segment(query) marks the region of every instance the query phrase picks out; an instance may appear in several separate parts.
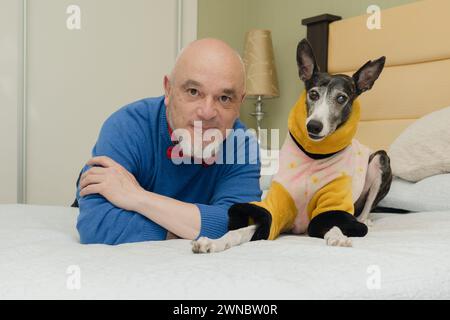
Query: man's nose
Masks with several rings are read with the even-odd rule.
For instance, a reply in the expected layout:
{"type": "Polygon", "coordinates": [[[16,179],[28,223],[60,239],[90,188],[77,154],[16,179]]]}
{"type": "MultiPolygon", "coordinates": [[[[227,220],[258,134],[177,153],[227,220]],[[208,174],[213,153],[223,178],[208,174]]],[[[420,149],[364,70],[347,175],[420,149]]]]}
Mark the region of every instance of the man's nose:
{"type": "Polygon", "coordinates": [[[210,120],[217,116],[217,112],[213,97],[207,97],[203,102],[201,106],[197,109],[198,116],[203,120],[210,120]]]}

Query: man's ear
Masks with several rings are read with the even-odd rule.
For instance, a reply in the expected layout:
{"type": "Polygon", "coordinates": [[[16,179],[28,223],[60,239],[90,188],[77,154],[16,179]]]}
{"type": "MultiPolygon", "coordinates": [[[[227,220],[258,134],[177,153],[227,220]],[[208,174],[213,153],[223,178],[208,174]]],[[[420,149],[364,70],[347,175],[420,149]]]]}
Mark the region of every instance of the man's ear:
{"type": "Polygon", "coordinates": [[[355,83],[356,87],[356,94],[358,95],[365,91],[370,90],[375,82],[378,78],[382,71],[384,67],[385,61],[385,56],[383,56],[378,59],[374,61],[369,61],[364,64],[352,77],[355,83]]]}
{"type": "Polygon", "coordinates": [[[297,48],[297,64],[298,68],[299,76],[302,81],[306,81],[310,79],[314,73],[319,72],[319,68],[318,68],[314,54],[311,46],[307,40],[303,39],[298,43],[297,48]]]}
{"type": "Polygon", "coordinates": [[[244,92],[241,97],[240,105],[241,104],[243,104],[245,100],[246,96],[246,92],[244,92]]]}
{"type": "Polygon", "coordinates": [[[169,77],[166,75],[165,75],[163,80],[163,84],[165,93],[165,97],[164,101],[166,106],[168,106],[169,102],[169,98],[171,90],[171,85],[169,77]]]}

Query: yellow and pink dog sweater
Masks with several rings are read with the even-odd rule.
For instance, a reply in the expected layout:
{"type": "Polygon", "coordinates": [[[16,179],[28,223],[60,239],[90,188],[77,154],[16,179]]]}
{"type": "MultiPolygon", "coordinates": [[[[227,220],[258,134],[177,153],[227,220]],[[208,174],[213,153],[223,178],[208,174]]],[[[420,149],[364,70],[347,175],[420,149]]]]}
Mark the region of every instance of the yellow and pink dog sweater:
{"type": "MultiPolygon", "coordinates": [[[[303,92],[290,113],[288,121],[289,132],[280,151],[279,169],[273,178],[272,183],[265,199],[259,202],[251,202],[251,204],[264,208],[271,215],[271,219],[257,219],[260,224],[262,220],[270,224],[270,230],[266,239],[272,240],[278,237],[282,232],[305,233],[311,220],[323,213],[336,211],[354,214],[354,204],[362,192],[364,185],[371,150],[353,138],[356,132],[360,116],[360,106],[358,101],[354,100],[351,114],[348,120],[332,134],[321,141],[314,141],[308,138],[306,126],[307,111],[306,106],[306,92],[303,92]],[[320,159],[310,157],[312,155],[329,155],[320,159]]],[[[254,218],[250,213],[247,224],[254,224],[254,218]]],[[[230,216],[230,224],[234,224],[232,214],[230,216]]]]}

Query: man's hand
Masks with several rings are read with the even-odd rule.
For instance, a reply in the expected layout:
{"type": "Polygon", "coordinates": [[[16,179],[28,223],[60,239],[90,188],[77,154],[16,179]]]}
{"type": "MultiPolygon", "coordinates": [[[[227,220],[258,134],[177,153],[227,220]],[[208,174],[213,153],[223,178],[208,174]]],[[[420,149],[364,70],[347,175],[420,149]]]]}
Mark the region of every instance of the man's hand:
{"type": "Polygon", "coordinates": [[[134,176],[119,164],[107,156],[92,157],[86,164],[90,166],[99,165],[102,167],[92,167],[81,175],[79,186],[80,186],[80,196],[84,196],[97,193],[100,194],[117,207],[130,211],[135,211],[136,206],[140,198],[145,191],[136,180],[134,176]]]}

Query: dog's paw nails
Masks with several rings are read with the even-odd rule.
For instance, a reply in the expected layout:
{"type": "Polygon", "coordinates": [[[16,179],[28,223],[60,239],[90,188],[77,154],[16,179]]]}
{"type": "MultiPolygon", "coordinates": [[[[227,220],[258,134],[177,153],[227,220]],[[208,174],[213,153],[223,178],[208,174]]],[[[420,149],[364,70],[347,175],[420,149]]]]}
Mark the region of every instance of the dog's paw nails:
{"type": "Polygon", "coordinates": [[[197,240],[191,242],[192,244],[192,251],[195,253],[211,253],[215,252],[215,246],[212,240],[206,237],[202,237],[197,240]]]}
{"type": "Polygon", "coordinates": [[[334,238],[331,238],[327,239],[327,245],[331,246],[346,247],[352,247],[352,241],[347,237],[338,239],[334,238]]]}
{"type": "Polygon", "coordinates": [[[327,244],[328,246],[339,247],[350,247],[352,246],[352,242],[349,238],[343,239],[336,239],[332,238],[327,240],[327,244]]]}
{"type": "Polygon", "coordinates": [[[339,228],[335,227],[334,227],[328,231],[325,235],[324,238],[328,246],[351,247],[352,247],[352,243],[351,239],[344,235],[339,228]]]}

